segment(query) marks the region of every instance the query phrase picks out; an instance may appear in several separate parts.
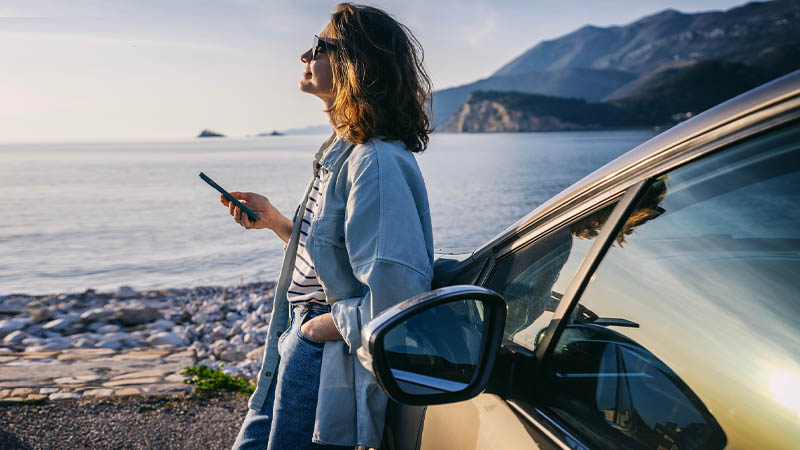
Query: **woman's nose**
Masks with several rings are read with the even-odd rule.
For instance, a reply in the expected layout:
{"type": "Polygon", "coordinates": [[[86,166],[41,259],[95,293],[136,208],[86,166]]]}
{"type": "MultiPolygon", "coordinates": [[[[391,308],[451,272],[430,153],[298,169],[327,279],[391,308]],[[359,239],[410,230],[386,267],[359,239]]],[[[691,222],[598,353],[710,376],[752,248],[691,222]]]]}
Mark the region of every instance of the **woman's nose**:
{"type": "Polygon", "coordinates": [[[308,49],[308,50],[303,53],[302,53],[300,58],[302,63],[307,63],[311,61],[311,53],[312,53],[311,49],[308,49]]]}

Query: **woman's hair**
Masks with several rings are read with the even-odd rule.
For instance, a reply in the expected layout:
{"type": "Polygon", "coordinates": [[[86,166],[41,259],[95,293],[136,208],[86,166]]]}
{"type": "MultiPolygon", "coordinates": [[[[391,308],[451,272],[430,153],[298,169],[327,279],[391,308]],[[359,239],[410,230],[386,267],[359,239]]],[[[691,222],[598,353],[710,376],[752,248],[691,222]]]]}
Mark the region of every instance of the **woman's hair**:
{"type": "Polygon", "coordinates": [[[432,128],[430,122],[431,82],[423,65],[423,51],[419,42],[409,29],[382,10],[369,6],[340,3],[331,17],[332,37],[336,42],[336,50],[329,52],[333,75],[335,99],[328,111],[334,125],[349,141],[361,143],[378,136],[386,140],[401,140],[412,152],[421,152],[426,149],[432,128]]]}

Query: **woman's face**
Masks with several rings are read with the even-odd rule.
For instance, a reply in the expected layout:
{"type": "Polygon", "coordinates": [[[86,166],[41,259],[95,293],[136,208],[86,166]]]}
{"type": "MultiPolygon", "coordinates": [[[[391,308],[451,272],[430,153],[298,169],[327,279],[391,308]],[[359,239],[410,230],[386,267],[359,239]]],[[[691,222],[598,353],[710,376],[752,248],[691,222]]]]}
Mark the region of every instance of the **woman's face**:
{"type": "MultiPolygon", "coordinates": [[[[328,53],[319,53],[316,60],[312,60],[312,48],[301,54],[301,60],[305,65],[299,86],[300,91],[315,95],[324,101],[328,106],[332,103],[334,98],[333,83],[333,75],[330,60],[328,53]]],[[[330,24],[327,24],[318,35],[320,39],[328,41],[334,41],[330,36],[330,24]]]]}

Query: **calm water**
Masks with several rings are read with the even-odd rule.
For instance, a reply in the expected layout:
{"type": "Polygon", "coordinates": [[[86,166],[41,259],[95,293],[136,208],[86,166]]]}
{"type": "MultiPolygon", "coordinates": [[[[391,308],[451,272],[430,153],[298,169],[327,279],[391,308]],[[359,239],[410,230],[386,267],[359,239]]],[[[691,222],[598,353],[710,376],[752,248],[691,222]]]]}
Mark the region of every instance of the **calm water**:
{"type": "MultiPolygon", "coordinates": [[[[217,200],[219,196],[196,175],[202,170],[228,190],[254,191],[267,195],[284,214],[292,214],[311,174],[311,158],[325,136],[286,136],[257,139],[196,140],[164,143],[128,143],[5,145],[0,147],[0,294],[73,292],[88,289],[111,290],[125,284],[138,289],[234,283],[276,279],[281,261],[282,242],[268,230],[242,230],[217,200]]],[[[429,150],[417,158],[427,182],[432,212],[436,248],[474,247],[487,240],[557,192],[655,134],[646,130],[603,132],[496,134],[470,135],[444,134],[432,136],[429,150]]]]}

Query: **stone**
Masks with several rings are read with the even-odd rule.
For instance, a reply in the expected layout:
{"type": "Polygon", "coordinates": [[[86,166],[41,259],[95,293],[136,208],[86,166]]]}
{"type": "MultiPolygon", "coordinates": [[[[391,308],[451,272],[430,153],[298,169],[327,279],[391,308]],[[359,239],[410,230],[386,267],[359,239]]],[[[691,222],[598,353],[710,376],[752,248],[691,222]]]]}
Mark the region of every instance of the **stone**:
{"type": "Polygon", "coordinates": [[[81,394],[69,392],[58,392],[49,395],[48,399],[52,401],[67,400],[76,400],[82,398],[81,394]]]}
{"type": "Polygon", "coordinates": [[[102,383],[102,387],[114,387],[136,385],[155,384],[161,382],[161,377],[144,377],[142,378],[133,378],[117,380],[109,381],[102,383]]]}
{"type": "Polygon", "coordinates": [[[66,384],[70,385],[79,384],[84,384],[102,379],[97,375],[82,375],[80,376],[67,377],[57,378],[53,381],[57,384],[66,384]]]}
{"type": "Polygon", "coordinates": [[[32,336],[24,331],[20,330],[16,330],[6,335],[2,342],[8,344],[21,343],[25,339],[32,336]]]}
{"type": "Polygon", "coordinates": [[[50,321],[42,326],[43,329],[50,331],[60,331],[68,329],[72,326],[74,321],[72,319],[63,317],[58,319],[50,321]]]}
{"type": "Polygon", "coordinates": [[[120,340],[110,339],[103,339],[95,344],[95,347],[100,348],[114,350],[119,350],[123,348],[124,344],[120,340]]]}
{"type": "Polygon", "coordinates": [[[66,349],[71,347],[71,343],[67,339],[61,338],[49,338],[41,345],[33,347],[30,347],[32,351],[43,352],[41,351],[56,350],[61,350],[66,349]]]}
{"type": "Polygon", "coordinates": [[[23,329],[27,325],[32,321],[29,319],[16,318],[14,319],[9,319],[0,321],[0,338],[12,332],[23,329]]]}
{"type": "Polygon", "coordinates": [[[122,298],[128,298],[135,297],[137,294],[135,290],[128,286],[120,286],[118,290],[114,293],[115,297],[122,298]]]}
{"type": "Polygon", "coordinates": [[[167,332],[163,331],[155,334],[151,336],[146,340],[148,344],[153,345],[163,345],[184,346],[188,344],[184,339],[172,333],[167,332]]]}
{"type": "Polygon", "coordinates": [[[61,391],[60,390],[60,388],[49,387],[39,388],[39,393],[45,395],[47,395],[61,391]]]}
{"type": "Polygon", "coordinates": [[[183,383],[185,377],[179,373],[174,373],[164,378],[164,381],[168,382],[177,383],[183,383]]]}
{"type": "Polygon", "coordinates": [[[120,332],[121,328],[119,325],[113,324],[107,324],[103,326],[94,331],[99,334],[108,334],[120,332]]]}
{"type": "Polygon", "coordinates": [[[28,347],[25,351],[24,357],[22,355],[22,359],[30,360],[41,359],[51,359],[60,352],[53,351],[35,351],[28,347]]]}
{"type": "Polygon", "coordinates": [[[223,361],[234,362],[240,361],[245,359],[245,353],[237,349],[233,348],[229,348],[221,353],[220,356],[223,361]]]}
{"type": "Polygon", "coordinates": [[[252,350],[246,354],[246,358],[250,360],[259,361],[263,360],[264,351],[264,347],[262,346],[252,350]]]}
{"type": "Polygon", "coordinates": [[[36,394],[30,394],[24,399],[27,401],[40,401],[46,399],[47,397],[46,395],[36,394]]]}
{"type": "Polygon", "coordinates": [[[169,371],[165,369],[149,369],[147,370],[138,371],[136,372],[132,372],[117,376],[112,378],[111,381],[130,379],[142,378],[151,377],[163,377],[169,371]]]}
{"type": "Polygon", "coordinates": [[[7,363],[18,359],[18,357],[16,356],[0,356],[0,363],[7,363]]]}
{"type": "Polygon", "coordinates": [[[0,398],[2,398],[10,396],[11,390],[12,389],[0,389],[0,398]]]}
{"type": "Polygon", "coordinates": [[[112,396],[115,390],[107,388],[101,388],[99,389],[93,389],[87,390],[82,393],[84,397],[95,398],[112,396]]]}
{"type": "Polygon", "coordinates": [[[131,387],[132,388],[127,388],[119,389],[115,391],[115,395],[120,396],[124,396],[137,395],[141,394],[141,390],[139,388],[131,387]]]}
{"type": "Polygon", "coordinates": [[[166,331],[173,330],[176,326],[175,322],[165,319],[159,319],[151,324],[151,327],[162,331],[166,331]]]}
{"type": "Polygon", "coordinates": [[[114,356],[113,359],[158,359],[170,353],[169,351],[163,350],[136,350],[125,353],[122,353],[114,356]]]}
{"type": "Polygon", "coordinates": [[[227,337],[234,337],[239,336],[241,339],[242,328],[242,324],[240,323],[236,323],[229,331],[227,334],[227,337]]]}
{"type": "Polygon", "coordinates": [[[85,322],[105,322],[114,314],[113,310],[102,308],[94,308],[84,312],[80,315],[80,319],[85,322]]]}
{"type": "Polygon", "coordinates": [[[234,365],[227,365],[222,368],[223,373],[227,375],[235,376],[240,374],[242,373],[242,369],[234,365]]]}
{"type": "Polygon", "coordinates": [[[54,316],[52,312],[46,309],[39,309],[32,311],[30,315],[33,323],[40,323],[50,321],[54,319],[54,316]]]}
{"type": "Polygon", "coordinates": [[[152,307],[146,306],[135,306],[133,307],[129,307],[123,308],[117,311],[114,316],[115,319],[127,326],[133,326],[155,321],[161,316],[158,310],[152,307]]]}
{"type": "Polygon", "coordinates": [[[213,329],[210,334],[210,336],[214,339],[220,339],[226,337],[228,333],[228,329],[221,325],[219,325],[213,329]]]}
{"type": "Polygon", "coordinates": [[[15,397],[24,397],[30,394],[34,394],[35,390],[32,388],[24,387],[26,388],[16,388],[11,391],[10,396],[15,397]]]}
{"type": "Polygon", "coordinates": [[[3,303],[5,304],[0,304],[0,314],[15,315],[25,312],[27,308],[24,304],[7,304],[3,303]]]}
{"type": "Polygon", "coordinates": [[[107,348],[87,348],[83,349],[72,349],[66,350],[60,353],[57,358],[59,360],[78,360],[93,359],[112,355],[116,353],[114,350],[107,348]]]}

